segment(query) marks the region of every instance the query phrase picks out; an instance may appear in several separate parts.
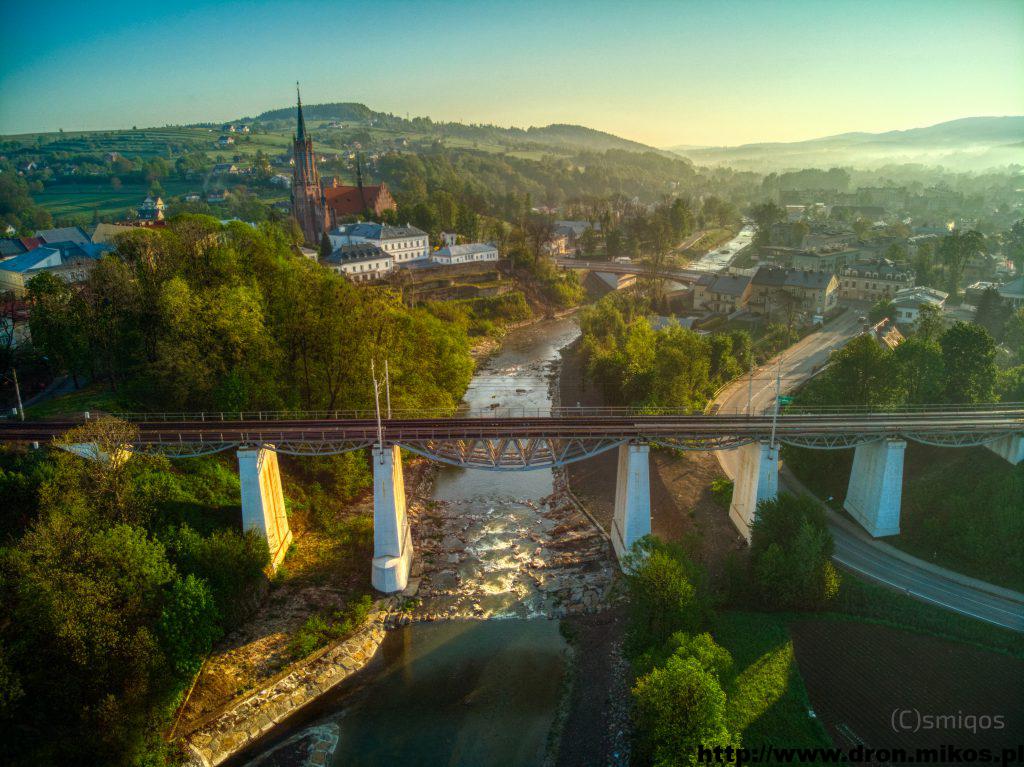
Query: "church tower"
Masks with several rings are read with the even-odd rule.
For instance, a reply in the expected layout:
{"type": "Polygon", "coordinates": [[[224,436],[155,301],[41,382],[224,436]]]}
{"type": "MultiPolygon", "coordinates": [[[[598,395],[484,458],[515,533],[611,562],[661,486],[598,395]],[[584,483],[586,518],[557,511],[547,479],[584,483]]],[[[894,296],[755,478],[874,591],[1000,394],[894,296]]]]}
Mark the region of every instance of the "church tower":
{"type": "Polygon", "coordinates": [[[293,215],[301,227],[306,243],[313,247],[318,246],[326,227],[326,221],[324,213],[324,200],[314,154],[312,140],[306,130],[301,101],[297,82],[297,131],[293,139],[293,152],[294,160],[291,196],[293,215]]]}

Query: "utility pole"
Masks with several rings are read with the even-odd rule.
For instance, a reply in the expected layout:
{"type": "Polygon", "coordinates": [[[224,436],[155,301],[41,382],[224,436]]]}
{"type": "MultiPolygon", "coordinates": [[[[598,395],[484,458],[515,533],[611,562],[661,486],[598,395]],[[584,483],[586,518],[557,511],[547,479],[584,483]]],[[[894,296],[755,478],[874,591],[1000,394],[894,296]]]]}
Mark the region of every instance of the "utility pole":
{"type": "Polygon", "coordinates": [[[753,376],[754,371],[752,366],[749,371],[748,386],[748,398],[746,410],[748,417],[752,415],[752,398],[753,376]]]}
{"type": "Polygon", "coordinates": [[[380,386],[375,375],[375,364],[371,358],[371,375],[375,398],[375,407],[378,436],[378,445],[381,464],[383,465],[384,460],[383,453],[383,432],[380,408],[380,386]]]}
{"type": "Polygon", "coordinates": [[[389,421],[392,417],[392,413],[390,395],[390,381],[388,361],[386,358],[385,363],[385,381],[386,395],[387,417],[389,421]]]}
{"type": "Polygon", "coordinates": [[[16,369],[12,364],[12,376],[15,390],[18,413],[21,421],[25,421],[24,410],[21,398],[19,385],[16,370],[16,369]]]}
{"type": "Polygon", "coordinates": [[[775,406],[772,423],[770,449],[775,449],[775,444],[776,426],[780,408],[780,403],[779,399],[781,391],[781,366],[782,360],[780,356],[777,370],[775,406]]]}

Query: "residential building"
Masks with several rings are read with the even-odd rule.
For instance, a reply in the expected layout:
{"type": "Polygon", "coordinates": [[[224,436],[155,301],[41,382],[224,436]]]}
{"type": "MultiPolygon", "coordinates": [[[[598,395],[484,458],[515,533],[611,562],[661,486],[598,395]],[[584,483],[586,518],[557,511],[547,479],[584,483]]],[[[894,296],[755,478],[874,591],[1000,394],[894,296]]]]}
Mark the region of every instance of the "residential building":
{"type": "Polygon", "coordinates": [[[998,283],[990,281],[976,281],[965,288],[963,303],[975,306],[979,304],[982,296],[987,290],[992,289],[998,290],[1000,286],[998,283]]]}
{"type": "Polygon", "coordinates": [[[833,274],[840,274],[847,265],[855,261],[861,251],[840,249],[831,251],[818,251],[802,250],[793,252],[790,259],[790,265],[796,269],[825,272],[833,274]]]}
{"type": "Polygon", "coordinates": [[[395,266],[428,259],[430,255],[429,246],[429,238],[426,232],[410,225],[398,226],[368,222],[340,225],[330,232],[329,236],[334,249],[346,244],[365,242],[375,245],[394,259],[395,266]]]}
{"type": "Polygon", "coordinates": [[[1009,304],[1012,308],[1017,309],[1024,307],[1024,274],[1012,281],[999,286],[998,290],[1004,301],[1009,304]]]}
{"type": "Polygon", "coordinates": [[[890,318],[884,318],[866,330],[880,346],[886,347],[890,349],[894,349],[906,339],[896,326],[894,320],[890,318]]]}
{"type": "Polygon", "coordinates": [[[893,321],[905,327],[912,327],[916,322],[920,314],[921,307],[928,305],[933,306],[942,311],[949,294],[933,288],[918,286],[914,287],[901,289],[893,296],[892,302],[895,307],[893,321]]]}
{"type": "Polygon", "coordinates": [[[472,243],[460,245],[449,245],[433,252],[430,256],[432,261],[442,265],[453,265],[467,263],[490,261],[497,261],[499,257],[498,249],[494,245],[483,243],[472,243]]]}
{"type": "Polygon", "coordinates": [[[542,249],[545,254],[554,256],[565,255],[570,251],[570,242],[567,234],[563,233],[554,233],[548,241],[543,244],[542,249]]]}
{"type": "Polygon", "coordinates": [[[876,259],[871,261],[852,263],[842,270],[840,285],[840,297],[846,300],[867,301],[875,303],[884,298],[891,298],[900,290],[913,287],[915,278],[914,272],[903,264],[899,264],[887,259],[876,259]]]}
{"type": "Polygon", "coordinates": [[[340,245],[329,255],[319,260],[324,267],[346,276],[354,282],[367,282],[381,279],[394,269],[394,258],[376,245],[368,242],[353,242],[340,245]]]}
{"type": "Polygon", "coordinates": [[[90,243],[90,237],[79,227],[73,226],[71,227],[65,227],[40,230],[35,233],[35,237],[40,239],[43,244],[52,245],[58,243],[70,242],[80,244],[86,244],[90,243]]]}
{"type": "Polygon", "coordinates": [[[83,243],[66,241],[36,247],[34,249],[0,262],[0,291],[11,290],[17,295],[23,295],[30,280],[39,273],[48,272],[69,283],[76,283],[84,281],[92,267],[96,264],[102,254],[101,248],[89,242],[83,243]]]}
{"type": "Polygon", "coordinates": [[[363,185],[361,167],[357,171],[357,186],[347,186],[338,184],[336,179],[323,190],[325,212],[329,217],[329,228],[335,226],[346,217],[361,216],[380,218],[388,211],[397,211],[397,205],[386,184],[372,185],[363,185]]]}
{"type": "Polygon", "coordinates": [[[141,221],[164,221],[166,205],[159,196],[154,199],[152,196],[147,196],[137,211],[138,217],[141,221]]]}
{"type": "Polygon", "coordinates": [[[836,308],[838,295],[838,279],[831,273],[770,266],[760,266],[751,279],[751,292],[746,305],[752,313],[772,318],[788,312],[798,312],[824,316],[836,308]]]}
{"type": "Polygon", "coordinates": [[[5,237],[0,240],[0,260],[7,259],[29,251],[43,244],[42,239],[37,237],[5,237]]]}
{"type": "Polygon", "coordinates": [[[457,244],[457,240],[458,236],[456,232],[441,232],[441,239],[444,246],[452,246],[457,244]]]}
{"type": "Polygon", "coordinates": [[[212,173],[214,175],[226,175],[224,174],[235,175],[241,171],[234,163],[225,162],[223,163],[218,163],[213,166],[212,173]]]}
{"type": "Polygon", "coordinates": [[[694,309],[702,309],[715,313],[728,315],[746,306],[752,291],[752,277],[736,274],[709,274],[701,277],[694,287],[694,309]]]}
{"type": "Polygon", "coordinates": [[[124,221],[113,223],[98,223],[92,233],[91,242],[98,245],[112,246],[117,236],[126,232],[140,229],[147,230],[158,229],[167,225],[165,220],[152,221],[146,220],[136,220],[132,221],[124,221]]]}
{"type": "Polygon", "coordinates": [[[218,147],[224,148],[233,145],[235,141],[234,137],[229,135],[221,135],[218,140],[218,147]]]}

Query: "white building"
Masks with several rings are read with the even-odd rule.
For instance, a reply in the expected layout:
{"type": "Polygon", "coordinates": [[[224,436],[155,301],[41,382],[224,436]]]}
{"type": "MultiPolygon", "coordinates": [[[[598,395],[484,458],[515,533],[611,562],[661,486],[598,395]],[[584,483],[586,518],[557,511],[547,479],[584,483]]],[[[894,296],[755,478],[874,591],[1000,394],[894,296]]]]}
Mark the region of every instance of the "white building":
{"type": "Polygon", "coordinates": [[[319,260],[322,266],[343,275],[355,282],[367,282],[380,279],[393,271],[395,263],[393,257],[374,244],[366,242],[346,243],[339,246],[328,256],[319,260]]]}
{"type": "Polygon", "coordinates": [[[369,243],[378,247],[394,260],[395,266],[428,259],[430,255],[429,248],[429,238],[426,232],[408,224],[404,226],[393,226],[386,224],[362,222],[342,225],[331,231],[328,235],[335,250],[346,244],[369,243]]]}
{"type": "Polygon", "coordinates": [[[898,290],[892,300],[895,310],[893,320],[898,324],[907,327],[915,324],[919,316],[921,307],[925,305],[933,305],[941,311],[948,297],[947,293],[933,288],[918,286],[898,290]]]}
{"type": "Polygon", "coordinates": [[[476,262],[497,261],[499,257],[498,251],[496,246],[484,243],[471,243],[462,245],[450,245],[440,249],[431,254],[431,260],[442,265],[451,265],[476,262]]]}

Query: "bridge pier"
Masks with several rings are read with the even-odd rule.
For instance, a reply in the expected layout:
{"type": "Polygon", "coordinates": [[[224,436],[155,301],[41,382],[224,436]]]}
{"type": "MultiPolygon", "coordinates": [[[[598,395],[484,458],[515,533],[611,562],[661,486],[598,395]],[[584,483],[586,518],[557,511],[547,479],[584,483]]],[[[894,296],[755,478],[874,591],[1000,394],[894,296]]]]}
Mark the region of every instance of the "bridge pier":
{"type": "Polygon", "coordinates": [[[372,450],[374,481],[374,556],[372,562],[372,585],[381,592],[390,593],[402,591],[407,587],[413,552],[411,530],[406,513],[406,501],[400,449],[397,445],[386,447],[376,447],[372,450]]]}
{"type": "Polygon", "coordinates": [[[243,531],[255,530],[266,539],[270,551],[271,567],[275,570],[284,558],[292,541],[292,536],[287,517],[277,457],[275,451],[264,448],[242,447],[236,453],[239,466],[243,531]]]}
{"type": "Polygon", "coordinates": [[[1009,434],[994,441],[987,444],[987,448],[1006,460],[1015,465],[1024,461],[1024,434],[1009,434]]]}
{"type": "Polygon", "coordinates": [[[899,534],[903,466],[906,441],[888,438],[856,446],[844,507],[874,538],[899,534]]]}
{"type": "Polygon", "coordinates": [[[730,518],[737,529],[749,542],[751,538],[751,528],[756,515],[758,502],[776,498],[778,491],[779,445],[772,446],[768,441],[758,441],[744,445],[739,448],[739,464],[736,476],[729,513],[730,518]]]}
{"type": "Polygon", "coordinates": [[[612,544],[620,563],[636,541],[651,533],[651,515],[649,469],[649,445],[625,443],[618,447],[618,461],[617,480],[612,530],[612,544]]]}

